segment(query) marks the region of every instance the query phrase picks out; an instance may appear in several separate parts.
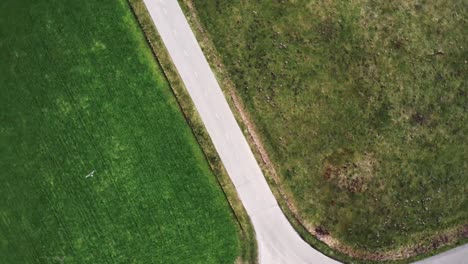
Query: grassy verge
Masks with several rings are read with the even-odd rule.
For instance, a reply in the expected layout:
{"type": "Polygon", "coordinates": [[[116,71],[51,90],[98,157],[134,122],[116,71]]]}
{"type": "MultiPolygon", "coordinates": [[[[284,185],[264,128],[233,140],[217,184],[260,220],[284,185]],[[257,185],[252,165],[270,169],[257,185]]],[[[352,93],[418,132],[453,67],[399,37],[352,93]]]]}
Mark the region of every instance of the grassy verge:
{"type": "Polygon", "coordinates": [[[192,101],[182,81],[179,76],[165,47],[152,21],[142,0],[129,0],[135,14],[144,32],[148,42],[152,48],[156,58],[159,62],[167,78],[183,112],[195,135],[199,144],[203,150],[207,159],[223,190],[237,220],[240,230],[239,236],[242,242],[241,246],[242,250],[240,261],[244,263],[256,263],[257,254],[255,234],[249,218],[242,204],[237,195],[235,188],[230,179],[216,151],[192,101]]]}
{"type": "MultiPolygon", "coordinates": [[[[292,26],[287,24],[297,20],[285,17],[292,14],[298,16],[307,9],[301,7],[301,2],[291,11],[281,13],[280,9],[286,9],[288,5],[295,6],[290,3],[276,5],[269,2],[228,2],[219,1],[215,4],[198,1],[180,1],[187,15],[207,56],[230,100],[231,105],[238,110],[238,120],[244,123],[245,130],[256,153],[258,160],[264,162],[264,170],[270,179],[270,183],[275,190],[277,197],[286,198],[283,207],[290,220],[309,243],[340,259],[350,262],[359,261],[337,253],[315,239],[310,233],[317,235],[318,231],[324,232],[320,238],[340,251],[363,258],[380,259],[393,259],[406,258],[416,255],[421,256],[401,261],[404,262],[426,256],[444,249],[466,242],[466,218],[463,208],[466,203],[461,186],[466,186],[466,177],[462,177],[467,163],[460,162],[460,150],[466,145],[460,137],[466,129],[460,109],[463,109],[463,100],[467,98],[462,87],[465,82],[460,75],[458,65],[463,68],[463,48],[454,45],[453,39],[462,38],[465,34],[458,33],[466,21],[455,13],[456,8],[438,2],[439,10],[430,10],[433,16],[440,20],[440,12],[455,12],[451,21],[442,23],[439,34],[448,33],[450,37],[448,41],[441,41],[438,45],[447,47],[431,50],[427,50],[427,54],[418,54],[411,59],[421,63],[421,72],[432,74],[446,71],[447,75],[441,76],[443,83],[435,83],[433,90],[441,89],[441,85],[448,88],[446,98],[455,98],[460,95],[453,108],[437,105],[448,112],[439,114],[446,117],[449,112],[460,119],[451,119],[448,125],[454,129],[453,139],[448,141],[443,139],[433,147],[442,148],[442,160],[435,161],[439,175],[430,174],[422,165],[426,166],[429,160],[438,158],[434,156],[427,156],[427,149],[417,145],[432,140],[420,134],[417,142],[413,142],[409,147],[418,149],[409,156],[402,157],[398,160],[407,158],[410,165],[395,173],[395,169],[400,169],[398,163],[389,170],[392,177],[385,175],[389,171],[378,169],[367,170],[366,164],[374,164],[374,156],[365,157],[345,151],[338,154],[318,155],[318,159],[326,167],[318,166],[319,178],[306,178],[309,167],[300,160],[305,157],[297,157],[297,153],[308,153],[300,148],[309,147],[312,140],[322,140],[310,125],[311,121],[303,117],[312,100],[321,100],[324,107],[329,107],[327,100],[316,96],[304,82],[308,81],[307,76],[294,80],[301,67],[306,67],[302,60],[309,61],[308,55],[301,51],[300,41],[306,39],[300,31],[302,24],[292,26]],[[323,208],[315,211],[311,208],[298,208],[294,195],[300,185],[306,186],[315,195],[309,202],[317,203],[323,208]],[[326,165],[342,164],[347,166],[350,159],[358,167],[357,173],[343,173],[333,169],[328,179],[322,176],[327,175],[326,165]],[[403,172],[409,168],[413,170],[421,169],[421,175],[410,174],[415,182],[404,183],[409,180],[403,172]],[[302,86],[303,91],[297,95],[287,90],[288,82],[302,86]],[[375,221],[370,223],[364,218],[368,209],[384,211],[372,216],[375,221]],[[304,212],[313,212],[316,218],[327,217],[326,226],[321,219],[317,225],[304,212]],[[454,20],[462,22],[453,28],[454,32],[447,32],[448,24],[453,25],[454,20]],[[354,219],[358,223],[341,222],[338,216],[354,219]],[[272,20],[272,6],[278,8],[280,14],[272,20]],[[342,225],[347,225],[350,232],[338,235],[342,225]],[[385,225],[380,216],[390,217],[393,223],[385,225]],[[447,172],[450,167],[444,163],[451,164],[458,162],[458,168],[447,172]],[[451,160],[447,161],[446,153],[459,153],[451,160]],[[363,181],[360,185],[361,177],[354,176],[372,177],[370,183],[363,181]],[[414,160],[414,157],[425,154],[426,161],[414,160]],[[451,50],[446,62],[438,56],[447,55],[445,50],[451,50]],[[435,189],[444,188],[446,195],[438,195],[435,189]],[[407,204],[394,207],[401,199],[408,200],[407,204]],[[366,203],[369,208],[357,208],[352,205],[366,203]],[[200,24],[195,16],[197,11],[202,12],[200,24]],[[288,162],[295,163],[292,169],[284,166],[288,162]],[[294,121],[288,114],[288,110],[295,114],[294,121]],[[295,146],[295,151],[290,152],[288,144],[295,146]],[[390,185],[389,189],[381,188],[380,184],[390,185]],[[430,206],[421,207],[421,203],[426,203],[430,201],[430,206]],[[327,225],[335,223],[335,231],[327,225]],[[278,47],[271,47],[269,43],[277,43],[278,47]],[[339,238],[339,244],[330,238],[339,238]],[[443,178],[444,171],[448,175],[448,179],[443,178]],[[362,222],[366,225],[352,226],[362,222]],[[294,134],[303,140],[294,139],[294,134]],[[270,154],[272,162],[268,163],[270,159],[266,153],[270,154]],[[199,8],[193,9],[193,2],[199,8]],[[274,32],[279,26],[283,29],[274,32]],[[309,141],[305,136],[314,138],[309,141]],[[452,140],[460,145],[451,144],[452,140]],[[452,202],[444,203],[447,198],[452,202]],[[274,21],[281,25],[272,25],[274,21]],[[255,127],[249,120],[255,121],[255,127]],[[435,71],[427,70],[434,67],[435,71]],[[269,58],[267,53],[273,53],[269,58]],[[280,124],[274,120],[281,120],[280,124]]],[[[365,91],[374,93],[372,86],[361,82],[366,79],[358,75],[357,69],[364,70],[347,61],[337,62],[332,60],[343,56],[343,59],[355,59],[351,55],[347,57],[335,52],[324,52],[324,58],[317,58],[322,65],[317,65],[333,74],[338,70],[332,68],[338,63],[348,63],[365,91]]],[[[349,124],[342,127],[333,127],[332,133],[343,131],[345,145],[351,142],[351,147],[359,146],[359,137],[353,135],[353,124],[358,121],[352,118],[351,110],[347,109],[345,113],[338,112],[349,124]]],[[[340,38],[346,38],[350,32],[335,33],[341,29],[328,20],[314,28],[311,24],[313,34],[318,33],[326,42],[324,46],[330,45],[327,34],[345,34],[340,38]]],[[[435,127],[423,128],[416,126],[423,126],[425,121],[416,114],[406,124],[402,124],[399,133],[408,133],[411,138],[417,136],[413,134],[415,129],[432,131],[435,127]]],[[[356,11],[350,6],[337,7],[332,5],[326,10],[318,10],[328,16],[333,15],[342,19],[356,11]]],[[[309,81],[321,84],[332,100],[336,97],[334,86],[344,85],[336,82],[339,76],[331,75],[326,83],[321,79],[309,81]]],[[[385,27],[389,20],[394,22],[399,19],[411,26],[417,25],[419,19],[429,23],[423,15],[412,21],[399,12],[395,18],[390,11],[380,27],[385,27]]],[[[411,77],[407,80],[397,77],[397,82],[409,85],[413,98],[420,98],[425,91],[410,83],[411,77]]],[[[405,56],[411,57],[409,52],[390,58],[390,65],[365,65],[361,67],[395,67],[391,60],[406,62],[405,56]]],[[[407,41],[414,47],[422,44],[419,42],[427,32],[416,32],[413,39],[406,35],[407,41]]],[[[380,8],[401,12],[394,2],[382,7],[365,7],[377,9],[369,11],[378,13],[380,8]]],[[[391,57],[390,44],[385,44],[382,50],[372,52],[381,53],[383,57],[391,57]]],[[[340,46],[347,44],[343,39],[335,39],[332,44],[340,46]]],[[[437,102],[432,92],[425,95],[427,100],[437,102]]],[[[346,85],[353,86],[352,75],[347,77],[346,85]]],[[[379,133],[395,133],[388,126],[379,133]]],[[[398,41],[384,40],[394,44],[393,48],[399,49],[398,41]]],[[[337,23],[352,23],[355,17],[348,17],[349,21],[345,20],[337,23]]],[[[391,78],[401,73],[393,69],[391,78]]],[[[333,116],[330,123],[320,125],[331,125],[338,116],[333,116]]],[[[369,97],[376,102],[381,103],[379,97],[369,97]]],[[[341,102],[331,100],[336,105],[347,106],[341,102]]],[[[332,140],[332,146],[337,143],[326,134],[326,140],[332,140]]],[[[374,116],[371,121],[378,122],[380,117],[374,116]]],[[[443,127],[441,133],[447,132],[451,128],[443,127]]],[[[365,126],[369,126],[369,120],[363,119],[365,126]]],[[[375,104],[368,113],[374,114],[375,104]]],[[[411,107],[422,108],[425,103],[411,107]]],[[[330,118],[325,110],[323,118],[330,118]]],[[[354,94],[339,87],[349,93],[346,98],[354,94]]],[[[398,103],[398,99],[393,96],[392,100],[398,103]]],[[[383,84],[390,85],[387,78],[383,84]]],[[[429,8],[425,5],[416,8],[429,8]]],[[[347,68],[337,69],[346,72],[347,68]]],[[[309,157],[306,161],[313,163],[309,157]]],[[[321,42],[314,44],[320,47],[321,42]]],[[[389,122],[382,118],[381,122],[389,122]]],[[[334,136],[342,136],[340,132],[334,136]]],[[[441,136],[434,133],[434,137],[441,136]]],[[[376,44],[369,43],[370,47],[376,44]]],[[[375,139],[369,142],[376,143],[375,139]]],[[[379,166],[384,167],[380,161],[379,166]]]]}
{"type": "Polygon", "coordinates": [[[0,179],[0,263],[233,263],[240,254],[240,244],[236,222],[221,189],[180,109],[162,70],[156,62],[127,1],[96,0],[82,1],[30,0],[23,1],[5,0],[0,2],[0,123],[0,179]]]}

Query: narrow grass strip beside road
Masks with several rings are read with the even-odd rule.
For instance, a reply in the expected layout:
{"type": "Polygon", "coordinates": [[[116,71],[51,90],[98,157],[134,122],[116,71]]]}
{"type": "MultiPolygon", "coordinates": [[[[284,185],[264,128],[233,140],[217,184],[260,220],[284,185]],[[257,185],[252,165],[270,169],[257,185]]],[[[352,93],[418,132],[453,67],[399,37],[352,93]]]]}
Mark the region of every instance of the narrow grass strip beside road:
{"type": "Polygon", "coordinates": [[[241,252],[239,261],[243,263],[257,263],[257,248],[254,231],[250,220],[224,167],[200,117],[179,75],[176,70],[164,44],[161,39],[154,25],[142,0],[128,0],[137,19],[154,54],[156,59],[160,65],[175,95],[187,121],[188,122],[214,173],[219,183],[223,190],[239,226],[240,230],[239,235],[241,242],[241,252]]]}

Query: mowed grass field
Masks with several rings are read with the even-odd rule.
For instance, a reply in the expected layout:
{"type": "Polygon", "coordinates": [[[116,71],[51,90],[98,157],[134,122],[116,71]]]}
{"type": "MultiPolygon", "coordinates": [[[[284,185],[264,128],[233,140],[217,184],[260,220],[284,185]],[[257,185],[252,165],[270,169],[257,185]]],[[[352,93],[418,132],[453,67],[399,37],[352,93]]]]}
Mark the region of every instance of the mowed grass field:
{"type": "Polygon", "coordinates": [[[318,233],[331,236],[356,249],[374,252],[399,249],[423,240],[436,247],[444,241],[430,241],[432,235],[468,223],[468,200],[467,196],[468,176],[468,82],[468,23],[468,2],[462,0],[392,1],[353,0],[349,1],[266,1],[223,0],[219,1],[191,0],[199,17],[256,126],[280,176],[284,189],[298,209],[300,217],[317,228],[318,233]]]}
{"type": "Polygon", "coordinates": [[[83,1],[33,0],[2,0],[0,4],[0,228],[0,263],[233,263],[239,252],[239,240],[236,225],[226,200],[178,106],[176,101],[139,28],[126,1],[96,0],[83,1]],[[93,171],[93,177],[85,177],[93,171]]]}

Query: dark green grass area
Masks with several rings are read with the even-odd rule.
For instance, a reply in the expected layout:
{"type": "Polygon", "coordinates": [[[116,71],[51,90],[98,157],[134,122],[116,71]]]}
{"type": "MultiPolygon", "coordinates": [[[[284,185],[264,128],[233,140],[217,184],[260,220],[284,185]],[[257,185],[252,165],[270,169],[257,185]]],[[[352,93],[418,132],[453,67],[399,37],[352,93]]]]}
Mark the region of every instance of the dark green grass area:
{"type": "Polygon", "coordinates": [[[224,197],[189,127],[183,117],[167,82],[152,55],[126,1],[95,0],[83,1],[30,0],[26,1],[4,0],[0,2],[0,157],[0,263],[233,263],[239,253],[239,242],[235,222],[224,197]],[[84,177],[94,170],[94,177],[84,177]]]}
{"type": "Polygon", "coordinates": [[[429,238],[433,235],[468,222],[468,201],[467,197],[468,175],[468,87],[468,48],[467,2],[462,0],[388,1],[355,0],[347,1],[230,1],[215,1],[193,0],[198,15],[211,38],[250,114],[280,175],[286,192],[292,196],[302,218],[349,245],[371,251],[397,249],[429,238]]]}

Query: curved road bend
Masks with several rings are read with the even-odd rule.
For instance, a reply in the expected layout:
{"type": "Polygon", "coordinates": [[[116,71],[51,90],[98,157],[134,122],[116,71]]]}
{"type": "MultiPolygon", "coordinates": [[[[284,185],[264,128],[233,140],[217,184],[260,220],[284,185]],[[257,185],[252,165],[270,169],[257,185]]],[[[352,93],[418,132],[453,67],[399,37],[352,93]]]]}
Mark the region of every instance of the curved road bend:
{"type": "Polygon", "coordinates": [[[260,263],[286,263],[290,264],[323,263],[339,263],[322,254],[311,247],[299,237],[280,209],[250,148],[217,82],[181,9],[176,0],[144,0],[148,10],[165,45],[195,105],[221,159],[253,224],[256,233],[260,263]]]}
{"type": "Polygon", "coordinates": [[[150,15],[179,73],[200,115],[202,120],[251,220],[256,233],[260,263],[272,264],[277,263],[299,264],[316,263],[325,264],[338,262],[329,258],[313,248],[301,239],[290,224],[279,207],[251,150],[239,127],[208,63],[181,9],[176,0],[144,0],[150,15]]]}

